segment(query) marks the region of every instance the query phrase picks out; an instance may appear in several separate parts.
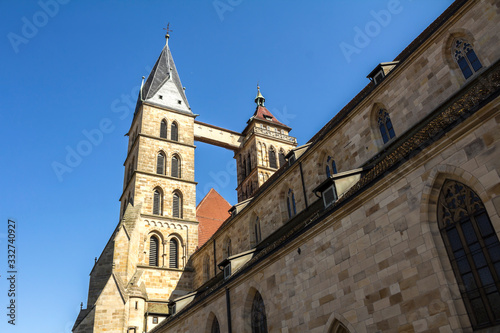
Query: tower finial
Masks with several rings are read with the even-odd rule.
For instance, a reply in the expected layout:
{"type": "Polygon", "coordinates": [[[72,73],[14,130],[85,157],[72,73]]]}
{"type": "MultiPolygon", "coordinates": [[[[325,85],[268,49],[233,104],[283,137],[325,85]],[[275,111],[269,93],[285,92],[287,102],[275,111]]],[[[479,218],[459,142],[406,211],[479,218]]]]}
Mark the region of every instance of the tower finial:
{"type": "Polygon", "coordinates": [[[165,31],[166,29],[166,36],[165,34],[166,42],[168,45],[168,40],[170,36],[169,33],[174,31],[169,28],[170,23],[168,21],[167,28],[163,28],[165,31]]]}
{"type": "Polygon", "coordinates": [[[255,100],[254,100],[258,107],[259,106],[264,106],[265,99],[261,93],[260,91],[260,87],[261,86],[257,85],[258,92],[256,97],[255,100]]]}

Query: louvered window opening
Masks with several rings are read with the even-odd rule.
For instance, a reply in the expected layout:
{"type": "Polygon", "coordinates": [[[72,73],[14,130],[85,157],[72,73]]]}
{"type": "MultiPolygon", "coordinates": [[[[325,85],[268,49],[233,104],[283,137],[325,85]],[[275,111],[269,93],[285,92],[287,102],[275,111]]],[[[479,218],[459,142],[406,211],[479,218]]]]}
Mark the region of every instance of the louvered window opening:
{"type": "Polygon", "coordinates": [[[153,214],[158,215],[160,215],[161,209],[161,193],[157,190],[154,191],[153,200],[153,214]]]}
{"type": "Polygon", "coordinates": [[[440,230],[455,276],[460,287],[461,295],[474,330],[494,326],[500,324],[500,243],[483,203],[477,194],[470,188],[463,184],[456,181],[446,180],[441,191],[438,201],[438,222],[440,230]]]}
{"type": "Polygon", "coordinates": [[[269,164],[271,168],[275,168],[276,170],[277,166],[276,155],[274,150],[272,147],[269,151],[269,164]]]}
{"type": "Polygon", "coordinates": [[[280,152],[279,155],[279,163],[281,168],[285,163],[286,162],[285,160],[285,156],[284,152],[280,152]]]}
{"type": "Polygon", "coordinates": [[[268,333],[267,326],[267,321],[264,302],[259,292],[257,292],[254,298],[252,303],[251,316],[251,323],[252,333],[268,333]]]}
{"type": "Polygon", "coordinates": [[[171,128],[171,140],[176,141],[178,141],[178,128],[176,123],[172,123],[171,128]]]}
{"type": "Polygon", "coordinates": [[[167,136],[167,123],[164,119],[161,123],[160,130],[160,138],[165,138],[166,140],[167,136]]]}
{"type": "Polygon", "coordinates": [[[157,238],[153,236],[151,237],[150,238],[150,246],[149,261],[149,265],[157,267],[158,265],[158,254],[159,242],[157,238]]]}
{"type": "Polygon", "coordinates": [[[165,172],[165,167],[164,169],[165,163],[165,156],[161,153],[159,153],[157,157],[157,174],[162,174],[162,176],[165,172]]]}
{"type": "Polygon", "coordinates": [[[180,196],[176,193],[174,193],[173,196],[173,204],[172,213],[173,217],[179,218],[183,217],[181,215],[181,201],[180,196]]]}
{"type": "Polygon", "coordinates": [[[180,176],[179,164],[179,160],[177,156],[173,156],[171,162],[171,176],[179,178],[180,176]]]}
{"type": "Polygon", "coordinates": [[[171,239],[170,242],[170,248],[169,267],[172,268],[178,268],[178,244],[177,240],[173,239],[171,239]]]}

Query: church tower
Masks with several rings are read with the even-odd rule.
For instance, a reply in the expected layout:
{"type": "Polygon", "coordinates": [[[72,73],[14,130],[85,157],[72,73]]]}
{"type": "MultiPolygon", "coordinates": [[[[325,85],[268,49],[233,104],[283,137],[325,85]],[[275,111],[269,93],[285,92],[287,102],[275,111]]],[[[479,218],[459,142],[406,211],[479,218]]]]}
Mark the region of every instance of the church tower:
{"type": "Polygon", "coordinates": [[[247,121],[247,125],[242,133],[243,139],[239,150],[235,152],[235,157],[237,164],[237,180],[238,184],[237,188],[238,200],[240,202],[253,196],[260,186],[285,163],[285,156],[292,149],[297,146],[296,138],[289,136],[291,128],[280,122],[265,106],[265,99],[260,91],[260,87],[257,87],[257,95],[254,101],[257,105],[256,109],[252,117],[247,121]]]}
{"type": "Polygon", "coordinates": [[[196,219],[196,183],[194,179],[194,115],[191,110],[174,63],[168,43],[169,35],[166,34],[166,43],[149,76],[141,87],[132,123],[128,133],[129,141],[125,165],[123,192],[121,196],[120,222],[91,271],[87,307],[81,310],[72,332],[147,332],[169,315],[168,302],[192,291],[192,269],[188,264],[188,259],[198,246],[198,223],[196,219]]]}

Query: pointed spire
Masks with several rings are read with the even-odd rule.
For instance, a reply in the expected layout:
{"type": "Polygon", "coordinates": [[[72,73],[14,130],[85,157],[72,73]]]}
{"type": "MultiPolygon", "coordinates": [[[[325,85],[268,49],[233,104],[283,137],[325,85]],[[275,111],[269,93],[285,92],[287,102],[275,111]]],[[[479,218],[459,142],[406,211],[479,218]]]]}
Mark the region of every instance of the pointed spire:
{"type": "Polygon", "coordinates": [[[264,106],[265,99],[261,93],[260,91],[260,87],[257,85],[258,92],[256,97],[255,100],[254,100],[258,107],[259,106],[264,106]]]}

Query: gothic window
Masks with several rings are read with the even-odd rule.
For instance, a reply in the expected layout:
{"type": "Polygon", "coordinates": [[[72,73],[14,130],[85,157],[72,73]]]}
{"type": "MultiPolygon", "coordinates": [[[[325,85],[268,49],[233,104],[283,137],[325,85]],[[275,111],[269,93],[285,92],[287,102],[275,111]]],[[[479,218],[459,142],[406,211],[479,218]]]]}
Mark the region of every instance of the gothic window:
{"type": "Polygon", "coordinates": [[[269,166],[272,168],[277,168],[277,164],[275,151],[273,147],[270,147],[269,152],[269,166]]]}
{"type": "Polygon", "coordinates": [[[179,193],[175,192],[173,194],[173,199],[172,216],[178,218],[182,218],[182,199],[179,193]]]}
{"type": "Polygon", "coordinates": [[[329,333],[349,333],[349,332],[345,326],[340,322],[337,320],[335,320],[331,327],[329,331],[329,333]]]}
{"type": "Polygon", "coordinates": [[[162,120],[160,127],[160,138],[165,138],[166,140],[167,136],[167,124],[166,120],[162,120]]]}
{"type": "Polygon", "coordinates": [[[159,250],[159,241],[157,237],[155,236],[151,236],[150,239],[149,261],[149,266],[153,266],[157,267],[158,266],[159,250]]]}
{"type": "Polygon", "coordinates": [[[155,189],[153,193],[153,214],[157,215],[161,215],[162,213],[163,204],[162,199],[162,193],[159,189],[155,189]]]}
{"type": "Polygon", "coordinates": [[[254,228],[255,242],[256,244],[260,243],[261,239],[261,230],[259,217],[256,217],[255,221],[254,222],[254,228]]]}
{"type": "Polygon", "coordinates": [[[473,75],[473,73],[478,71],[482,66],[471,44],[465,40],[461,39],[455,39],[453,43],[452,52],[452,56],[459,66],[466,80],[473,75]]]}
{"type": "Polygon", "coordinates": [[[251,312],[251,323],[252,333],[267,333],[267,321],[264,302],[259,292],[256,292],[252,303],[251,312]]]}
{"type": "Polygon", "coordinates": [[[377,121],[379,128],[384,144],[388,142],[390,140],[395,137],[395,134],[393,126],[390,118],[388,113],[385,109],[381,108],[378,112],[378,113],[377,121]]]}
{"type": "Polygon", "coordinates": [[[209,332],[214,333],[220,333],[220,328],[219,323],[216,317],[215,316],[212,322],[211,331],[209,332]]]}
{"type": "Polygon", "coordinates": [[[285,163],[285,153],[283,149],[281,149],[279,153],[279,167],[282,167],[285,163]]]}
{"type": "Polygon", "coordinates": [[[291,218],[296,215],[296,207],[294,194],[292,190],[290,188],[287,195],[287,203],[288,217],[291,218]]]}
{"type": "Polygon", "coordinates": [[[171,176],[174,177],[180,178],[180,163],[179,159],[177,155],[173,155],[172,157],[171,164],[171,176]]]}
{"type": "Polygon", "coordinates": [[[171,126],[171,140],[176,141],[178,141],[178,127],[177,123],[173,122],[171,126]]]}
{"type": "Polygon", "coordinates": [[[327,177],[329,177],[333,174],[335,174],[337,173],[337,169],[336,165],[335,160],[328,156],[326,166],[326,171],[327,177]]]}
{"type": "Polygon", "coordinates": [[[439,195],[437,217],[440,231],[456,278],[459,285],[460,292],[472,324],[473,329],[477,329],[500,324],[500,243],[488,215],[484,205],[475,192],[464,184],[450,180],[446,180],[439,195]]]}
{"type": "Polygon", "coordinates": [[[169,263],[169,267],[172,268],[178,268],[178,241],[174,238],[173,237],[170,241],[170,246],[169,263]]]}
{"type": "Polygon", "coordinates": [[[165,156],[161,151],[157,156],[157,174],[161,174],[161,175],[165,174],[165,156]]]}
{"type": "Polygon", "coordinates": [[[246,169],[246,160],[247,159],[243,158],[242,162],[243,178],[246,178],[247,174],[248,176],[246,169]]]}

